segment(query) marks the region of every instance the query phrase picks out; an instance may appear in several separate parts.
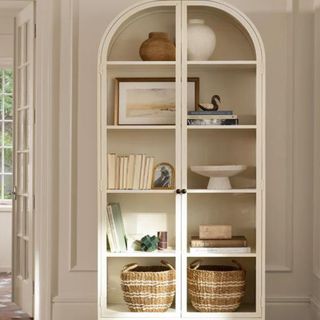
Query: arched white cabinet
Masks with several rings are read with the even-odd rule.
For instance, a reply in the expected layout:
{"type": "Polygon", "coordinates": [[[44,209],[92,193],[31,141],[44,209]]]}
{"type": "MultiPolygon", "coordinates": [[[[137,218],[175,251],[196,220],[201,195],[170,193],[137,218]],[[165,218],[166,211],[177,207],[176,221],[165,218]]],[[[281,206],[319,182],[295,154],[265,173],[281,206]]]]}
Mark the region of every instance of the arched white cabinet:
{"type": "Polygon", "coordinates": [[[235,8],[222,1],[147,1],[134,5],[114,19],[102,38],[98,59],[98,223],[98,245],[99,249],[98,274],[98,319],[127,319],[131,318],[148,319],[184,319],[191,318],[223,319],[265,319],[265,154],[265,60],[263,43],[255,27],[245,15],[235,8]],[[227,313],[203,313],[195,311],[190,304],[187,289],[187,266],[194,260],[199,258],[210,264],[230,264],[232,259],[238,260],[247,271],[247,283],[246,294],[238,311],[227,313]],[[147,265],[158,264],[163,257],[176,267],[176,293],[174,303],[168,311],[163,313],[144,313],[130,312],[123,299],[120,283],[120,271],[124,265],[134,262],[147,265]],[[161,124],[127,118],[116,83],[118,77],[123,82],[147,82],[152,78],[170,79],[170,88],[175,107],[174,117],[161,124]],[[107,157],[110,152],[118,155],[143,154],[154,157],[154,163],[170,163],[175,169],[174,189],[141,189],[110,185],[110,168],[107,157]],[[127,235],[153,233],[157,231],[168,231],[168,250],[147,253],[138,251],[110,252],[107,246],[107,203],[120,203],[127,235]],[[231,224],[234,235],[245,235],[252,252],[242,253],[210,253],[190,251],[190,237],[196,235],[200,224],[231,224]],[[187,119],[189,99],[194,99],[194,93],[200,102],[208,102],[214,94],[220,95],[225,109],[232,109],[239,119],[239,125],[187,125],[187,119]],[[213,55],[206,61],[189,61],[187,54],[187,23],[189,19],[203,19],[215,32],[217,43],[213,55]],[[154,31],[167,32],[176,47],[176,61],[142,61],[139,56],[139,45],[154,31]],[[232,179],[232,189],[207,189],[208,179],[192,172],[189,167],[197,165],[229,165],[234,164],[247,165],[247,170],[232,179]],[[196,83],[199,87],[198,94],[193,92],[196,83]],[[192,78],[199,78],[198,82],[193,82],[192,78]],[[185,189],[185,193],[175,191],[185,189]]]}

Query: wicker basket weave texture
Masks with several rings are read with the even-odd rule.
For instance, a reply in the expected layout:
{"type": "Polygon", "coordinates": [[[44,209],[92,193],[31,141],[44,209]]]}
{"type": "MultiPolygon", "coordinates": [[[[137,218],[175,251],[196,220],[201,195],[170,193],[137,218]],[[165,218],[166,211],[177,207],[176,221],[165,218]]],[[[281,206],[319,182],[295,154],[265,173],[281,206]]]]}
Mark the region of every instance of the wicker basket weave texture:
{"type": "Polygon", "coordinates": [[[245,293],[245,279],[246,273],[242,267],[205,265],[201,266],[198,264],[196,268],[192,263],[188,270],[188,290],[191,301],[191,303],[196,310],[202,312],[233,312],[238,308],[245,293]]]}
{"type": "Polygon", "coordinates": [[[173,302],[175,294],[175,280],[176,276],[175,271],[168,263],[167,266],[138,266],[135,264],[130,266],[125,266],[121,274],[121,286],[124,299],[130,311],[135,312],[164,312],[169,309],[173,302]]]}

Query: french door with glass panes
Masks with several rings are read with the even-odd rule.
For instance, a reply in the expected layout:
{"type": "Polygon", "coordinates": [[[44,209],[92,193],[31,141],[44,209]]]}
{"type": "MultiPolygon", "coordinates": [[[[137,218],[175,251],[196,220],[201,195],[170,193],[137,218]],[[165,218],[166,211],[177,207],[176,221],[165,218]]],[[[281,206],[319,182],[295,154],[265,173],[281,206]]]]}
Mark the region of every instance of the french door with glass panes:
{"type": "Polygon", "coordinates": [[[33,312],[33,214],[34,210],[33,199],[33,155],[34,123],[34,96],[33,92],[34,68],[34,6],[32,2],[17,15],[15,25],[15,114],[14,165],[14,191],[13,212],[14,216],[13,225],[13,264],[14,268],[13,273],[13,300],[22,310],[32,316],[33,312]]]}

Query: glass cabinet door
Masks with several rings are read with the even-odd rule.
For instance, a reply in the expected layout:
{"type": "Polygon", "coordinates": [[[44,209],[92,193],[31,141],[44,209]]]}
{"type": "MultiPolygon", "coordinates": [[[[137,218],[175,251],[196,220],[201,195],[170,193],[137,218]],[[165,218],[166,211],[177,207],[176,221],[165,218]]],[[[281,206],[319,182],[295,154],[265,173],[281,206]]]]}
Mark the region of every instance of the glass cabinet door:
{"type": "Polygon", "coordinates": [[[187,269],[193,261],[200,259],[203,265],[234,265],[232,259],[241,264],[247,271],[245,295],[237,312],[256,312],[256,302],[258,295],[256,288],[257,274],[256,269],[257,191],[256,174],[257,166],[256,77],[256,57],[250,38],[244,28],[231,16],[216,8],[197,5],[197,1],[187,1],[182,7],[182,31],[183,37],[182,59],[182,187],[186,192],[182,199],[183,216],[182,245],[182,275],[183,315],[196,317],[199,311],[203,310],[205,304],[210,305],[213,313],[224,310],[214,306],[217,294],[208,289],[201,306],[192,295],[188,283],[187,269]],[[229,241],[214,241],[220,229],[229,241]],[[242,243],[240,247],[234,248],[235,239],[242,243]],[[190,105],[189,97],[195,97],[195,103],[190,105]],[[192,81],[197,82],[193,87],[192,81]],[[201,231],[208,230],[206,234],[201,231]]]}

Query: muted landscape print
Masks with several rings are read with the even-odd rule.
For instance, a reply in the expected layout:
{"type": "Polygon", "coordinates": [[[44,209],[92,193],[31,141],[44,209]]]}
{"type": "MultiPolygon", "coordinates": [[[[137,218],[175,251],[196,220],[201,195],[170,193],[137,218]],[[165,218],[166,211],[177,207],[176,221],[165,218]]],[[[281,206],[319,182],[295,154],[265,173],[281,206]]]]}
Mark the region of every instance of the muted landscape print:
{"type": "Polygon", "coordinates": [[[175,89],[165,88],[156,88],[152,89],[127,89],[127,97],[126,116],[130,118],[137,118],[141,117],[146,118],[174,118],[175,106],[175,89]]]}

